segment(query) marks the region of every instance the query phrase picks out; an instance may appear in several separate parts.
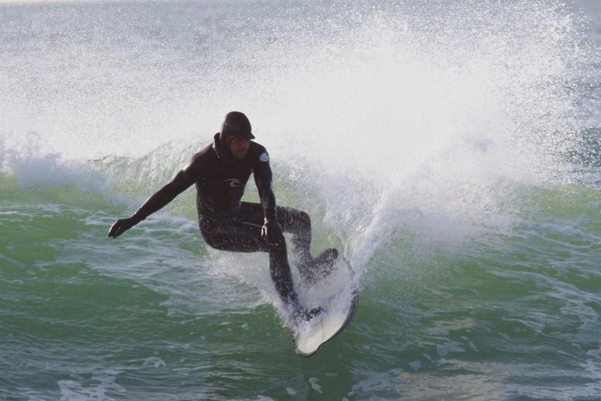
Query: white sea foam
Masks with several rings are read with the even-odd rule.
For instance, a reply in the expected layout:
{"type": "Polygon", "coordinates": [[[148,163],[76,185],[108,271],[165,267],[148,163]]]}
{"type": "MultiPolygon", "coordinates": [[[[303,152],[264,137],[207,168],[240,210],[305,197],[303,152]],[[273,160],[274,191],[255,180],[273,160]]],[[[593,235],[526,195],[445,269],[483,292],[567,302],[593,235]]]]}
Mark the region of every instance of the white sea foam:
{"type": "Polygon", "coordinates": [[[112,400],[113,398],[108,396],[106,392],[111,392],[126,393],[127,391],[124,387],[116,383],[117,376],[121,371],[113,371],[100,374],[93,374],[90,384],[83,384],[79,382],[84,380],[77,380],[62,380],[57,383],[60,390],[61,400],[68,401],[81,401],[105,399],[106,400],[112,400]]]}

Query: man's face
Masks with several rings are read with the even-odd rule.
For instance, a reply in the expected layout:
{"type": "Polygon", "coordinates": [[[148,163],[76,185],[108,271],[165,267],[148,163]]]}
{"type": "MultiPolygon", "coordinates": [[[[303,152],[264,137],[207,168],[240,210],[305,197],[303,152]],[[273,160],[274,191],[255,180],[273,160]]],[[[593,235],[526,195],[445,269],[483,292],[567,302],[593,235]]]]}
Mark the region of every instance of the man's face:
{"type": "Polygon", "coordinates": [[[230,144],[230,149],[233,156],[237,159],[243,159],[248,151],[250,143],[250,140],[242,138],[233,137],[230,144]]]}

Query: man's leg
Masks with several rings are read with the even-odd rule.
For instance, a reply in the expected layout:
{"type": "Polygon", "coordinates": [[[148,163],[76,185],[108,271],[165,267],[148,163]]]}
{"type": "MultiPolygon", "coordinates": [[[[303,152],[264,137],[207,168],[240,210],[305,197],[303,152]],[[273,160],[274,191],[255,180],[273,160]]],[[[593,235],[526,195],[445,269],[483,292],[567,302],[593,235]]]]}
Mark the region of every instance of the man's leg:
{"type": "Polygon", "coordinates": [[[293,239],[294,248],[299,259],[299,271],[304,280],[311,282],[316,281],[319,276],[327,273],[333,265],[333,261],[338,257],[338,251],[333,248],[327,249],[315,258],[313,258],[310,249],[312,237],[311,221],[309,215],[305,212],[287,207],[278,207],[277,212],[277,218],[283,230],[294,234],[293,239]]]}
{"type": "Polygon", "coordinates": [[[271,278],[274,282],[276,290],[285,304],[291,306],[293,310],[300,307],[297,295],[294,290],[291,272],[287,257],[286,243],[284,237],[271,246],[261,237],[261,225],[231,220],[201,219],[199,224],[201,232],[207,244],[216,249],[234,252],[269,252],[271,278]]]}
{"type": "Polygon", "coordinates": [[[309,216],[307,213],[288,207],[277,207],[277,219],[283,231],[289,233],[293,234],[292,240],[294,252],[300,260],[300,263],[304,265],[311,265],[313,262],[313,258],[311,254],[311,246],[312,236],[311,221],[309,216]]]}
{"type": "MultiPolygon", "coordinates": [[[[313,263],[313,259],[310,252],[311,240],[311,223],[309,215],[306,213],[292,208],[277,206],[276,211],[277,221],[283,232],[293,234],[292,241],[293,250],[300,260],[301,264],[305,265],[309,265],[313,263]]],[[[242,202],[240,216],[238,221],[245,222],[262,226],[264,217],[263,206],[257,203],[242,202]]]]}
{"type": "MultiPolygon", "coordinates": [[[[313,272],[323,267],[331,266],[333,261],[338,257],[338,251],[332,248],[328,249],[316,258],[313,258],[310,250],[312,238],[311,220],[309,215],[305,212],[293,208],[277,206],[276,211],[277,221],[284,232],[293,234],[292,242],[295,255],[299,258],[300,265],[299,270],[303,278],[311,278],[313,272]]],[[[261,204],[254,203],[242,202],[240,220],[254,224],[263,225],[263,209],[261,204]]]]}

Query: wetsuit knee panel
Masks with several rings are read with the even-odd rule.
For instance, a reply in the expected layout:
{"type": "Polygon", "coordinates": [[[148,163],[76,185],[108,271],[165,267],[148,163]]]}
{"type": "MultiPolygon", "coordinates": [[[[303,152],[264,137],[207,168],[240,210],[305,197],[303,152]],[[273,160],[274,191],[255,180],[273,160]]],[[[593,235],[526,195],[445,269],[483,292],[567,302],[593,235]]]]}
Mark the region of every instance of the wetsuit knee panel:
{"type": "Polygon", "coordinates": [[[302,225],[310,227],[311,225],[311,221],[310,217],[306,212],[300,211],[298,215],[299,220],[302,225]]]}
{"type": "Polygon", "coordinates": [[[201,219],[199,222],[199,226],[201,234],[206,243],[213,248],[217,249],[221,249],[220,245],[221,241],[219,241],[218,225],[205,219],[201,219]]]}

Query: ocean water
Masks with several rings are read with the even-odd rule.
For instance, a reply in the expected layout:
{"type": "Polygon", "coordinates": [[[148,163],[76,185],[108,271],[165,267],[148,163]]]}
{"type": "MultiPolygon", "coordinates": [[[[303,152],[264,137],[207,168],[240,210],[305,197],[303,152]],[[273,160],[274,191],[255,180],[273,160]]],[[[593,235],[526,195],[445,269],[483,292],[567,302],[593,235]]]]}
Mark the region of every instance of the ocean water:
{"type": "MultiPolygon", "coordinates": [[[[0,400],[601,400],[601,34],[600,1],[456,0],[446,2],[242,0],[204,1],[10,2],[0,3],[0,400]],[[308,360],[297,356],[269,275],[267,255],[226,253],[209,249],[198,232],[193,189],[116,240],[105,237],[115,219],[127,216],[209,142],[229,110],[242,110],[250,117],[258,141],[270,150],[278,204],[305,210],[313,217],[313,253],[336,246],[355,267],[362,298],[355,319],[346,331],[308,360]]],[[[245,199],[257,202],[256,188],[250,183],[245,199]]]]}

